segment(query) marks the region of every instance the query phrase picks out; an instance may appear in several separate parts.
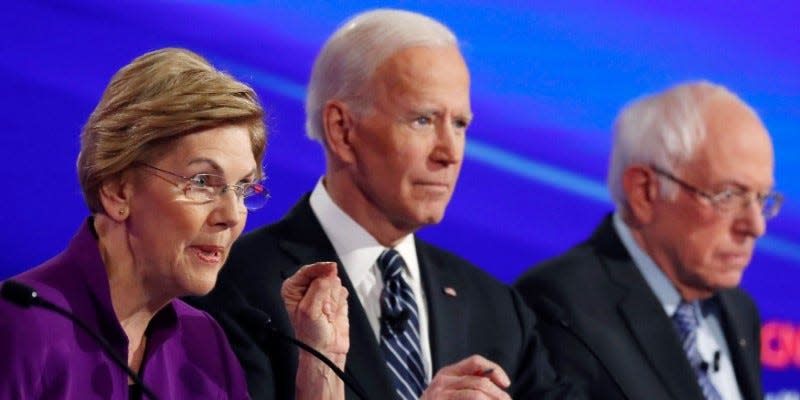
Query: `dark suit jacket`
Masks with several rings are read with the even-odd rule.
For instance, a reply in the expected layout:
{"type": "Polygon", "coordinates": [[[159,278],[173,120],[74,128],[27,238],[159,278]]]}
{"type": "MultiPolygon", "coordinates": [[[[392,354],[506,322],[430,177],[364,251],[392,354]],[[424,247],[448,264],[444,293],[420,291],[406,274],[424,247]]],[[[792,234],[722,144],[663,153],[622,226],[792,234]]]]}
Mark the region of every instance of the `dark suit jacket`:
{"type": "MultiPolygon", "coordinates": [[[[551,353],[553,364],[560,373],[586,382],[594,399],[645,399],[704,400],[695,376],[686,357],[669,317],[635,265],[616,232],[610,215],[603,222],[590,239],[565,253],[526,272],[514,285],[540,318],[539,329],[551,353]]],[[[739,289],[720,291],[711,301],[717,301],[721,314],[721,323],[727,341],[739,386],[744,398],[750,400],[763,398],[760,381],[760,325],[757,310],[749,296],[739,289]]]]}
{"type": "MultiPolygon", "coordinates": [[[[207,296],[192,302],[211,312],[224,328],[246,372],[250,393],[256,399],[293,399],[297,357],[296,349],[274,340],[258,343],[263,327],[253,326],[242,317],[248,309],[258,309],[271,315],[274,326],[280,331],[294,334],[280,295],[281,282],[303,265],[319,261],[337,261],[342,284],[349,290],[350,348],[345,369],[355,377],[371,399],[378,400],[394,398],[394,391],[377,341],[358,298],[330,242],[312,211],[307,194],[281,221],[246,234],[235,244],[228,262],[222,271],[216,288],[207,296]]],[[[514,291],[466,261],[417,239],[416,244],[422,278],[428,306],[433,371],[474,354],[480,354],[500,364],[513,380],[512,393],[518,398],[567,398],[572,388],[557,379],[534,328],[534,316],[514,291]],[[457,295],[452,297],[443,291],[447,287],[453,288],[457,295]]],[[[348,390],[347,398],[356,398],[348,390]]]]}

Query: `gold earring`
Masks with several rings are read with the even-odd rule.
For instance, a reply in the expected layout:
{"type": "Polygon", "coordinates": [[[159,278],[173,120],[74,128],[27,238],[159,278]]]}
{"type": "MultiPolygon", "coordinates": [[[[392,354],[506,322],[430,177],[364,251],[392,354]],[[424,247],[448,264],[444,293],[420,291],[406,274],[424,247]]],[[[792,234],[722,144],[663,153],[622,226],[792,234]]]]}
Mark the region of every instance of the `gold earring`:
{"type": "Polygon", "coordinates": [[[127,209],[124,207],[119,209],[118,214],[121,216],[125,215],[127,213],[127,209]]]}

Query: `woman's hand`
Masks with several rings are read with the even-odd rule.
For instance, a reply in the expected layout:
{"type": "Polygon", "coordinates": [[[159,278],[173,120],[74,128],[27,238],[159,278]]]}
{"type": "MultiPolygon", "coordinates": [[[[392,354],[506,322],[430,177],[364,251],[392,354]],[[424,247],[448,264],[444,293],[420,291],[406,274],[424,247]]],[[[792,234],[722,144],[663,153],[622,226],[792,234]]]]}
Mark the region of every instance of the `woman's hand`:
{"type": "MultiPolygon", "coordinates": [[[[329,357],[339,368],[344,369],[347,353],[349,349],[349,326],[347,300],[348,292],[342,285],[337,273],[336,263],[331,262],[321,262],[304,266],[282,284],[281,293],[297,338],[329,357]]],[[[296,396],[298,400],[307,398],[324,399],[344,399],[344,385],[328,367],[304,351],[300,349],[296,386],[296,396]]]]}

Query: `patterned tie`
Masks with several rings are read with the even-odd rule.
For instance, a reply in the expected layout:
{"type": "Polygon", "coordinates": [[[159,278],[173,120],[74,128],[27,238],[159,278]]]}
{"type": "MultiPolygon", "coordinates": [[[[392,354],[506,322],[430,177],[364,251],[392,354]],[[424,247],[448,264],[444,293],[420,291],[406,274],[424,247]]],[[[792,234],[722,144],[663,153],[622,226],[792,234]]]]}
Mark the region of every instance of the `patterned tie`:
{"type": "Polygon", "coordinates": [[[681,302],[675,312],[672,318],[673,323],[678,333],[688,359],[697,377],[698,383],[704,395],[707,400],[722,400],[721,396],[714,386],[709,377],[706,368],[700,367],[705,363],[696,345],[696,335],[699,324],[693,303],[681,302]]]}
{"type": "Polygon", "coordinates": [[[427,385],[421,355],[418,310],[412,289],[403,279],[402,274],[405,264],[399,253],[392,249],[387,249],[377,258],[377,264],[382,273],[384,285],[380,301],[381,305],[380,344],[395,387],[395,391],[400,399],[418,399],[427,385]]]}

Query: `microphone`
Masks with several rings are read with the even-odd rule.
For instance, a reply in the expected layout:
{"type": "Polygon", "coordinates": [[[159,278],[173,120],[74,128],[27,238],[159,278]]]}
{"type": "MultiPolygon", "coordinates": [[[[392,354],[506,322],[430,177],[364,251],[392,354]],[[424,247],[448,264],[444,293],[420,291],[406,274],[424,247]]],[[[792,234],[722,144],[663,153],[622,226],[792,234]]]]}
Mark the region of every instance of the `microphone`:
{"type": "Polygon", "coordinates": [[[699,367],[704,373],[708,373],[709,367],[709,363],[704,360],[700,362],[699,367]]]}
{"type": "Polygon", "coordinates": [[[113,347],[99,334],[92,328],[69,311],[57,305],[42,298],[36,290],[24,284],[11,280],[4,282],[0,291],[0,297],[5,299],[24,308],[32,307],[41,307],[49,310],[66,317],[82,329],[98,342],[106,353],[112,360],[116,364],[125,371],[132,381],[142,389],[142,393],[153,400],[158,400],[157,396],[147,387],[141,379],[115,351],[113,347]]]}
{"type": "Polygon", "coordinates": [[[404,325],[411,315],[410,310],[404,309],[398,314],[394,314],[387,312],[382,312],[382,316],[380,318],[381,321],[386,323],[394,333],[402,333],[405,327],[404,325]]]}
{"type": "Polygon", "coordinates": [[[397,334],[402,333],[405,327],[404,325],[411,315],[410,310],[399,301],[397,296],[392,294],[388,286],[385,286],[380,295],[380,304],[381,314],[379,319],[382,324],[385,323],[392,333],[397,334]]]}
{"type": "Polygon", "coordinates": [[[273,326],[271,317],[260,310],[253,308],[248,308],[241,311],[240,314],[245,322],[252,327],[267,333],[268,337],[276,338],[300,348],[309,353],[321,361],[333,371],[344,383],[348,387],[362,400],[367,400],[366,394],[354,378],[334,364],[330,359],[309,345],[295,338],[281,332],[273,326]]]}
{"type": "Polygon", "coordinates": [[[720,350],[715,351],[713,356],[713,360],[711,364],[704,360],[699,364],[699,368],[705,373],[712,372],[718,372],[720,367],[719,365],[721,356],[720,350]]]}
{"type": "Polygon", "coordinates": [[[720,368],[720,361],[721,355],[719,350],[717,350],[716,352],[715,350],[713,361],[713,370],[714,372],[718,372],[720,368]]]}

